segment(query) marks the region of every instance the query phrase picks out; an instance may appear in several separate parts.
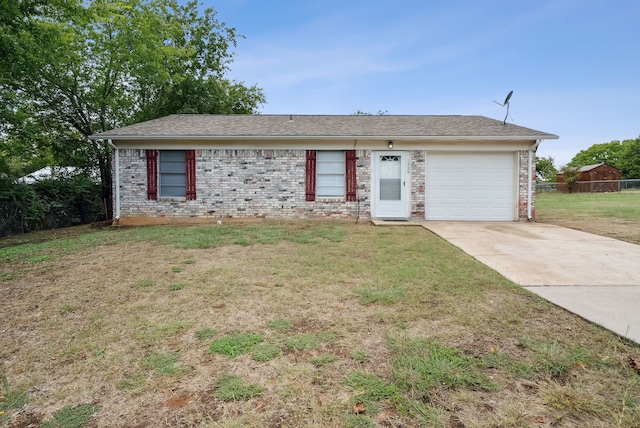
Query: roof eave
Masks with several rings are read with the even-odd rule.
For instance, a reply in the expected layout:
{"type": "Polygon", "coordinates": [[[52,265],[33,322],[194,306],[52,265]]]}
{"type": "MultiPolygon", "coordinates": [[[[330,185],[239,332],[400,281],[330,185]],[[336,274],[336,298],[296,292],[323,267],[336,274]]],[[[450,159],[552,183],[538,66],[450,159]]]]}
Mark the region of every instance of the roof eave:
{"type": "Polygon", "coordinates": [[[399,141],[404,140],[450,140],[463,141],[482,140],[502,141],[524,140],[528,141],[537,140],[559,139],[557,135],[549,134],[517,136],[496,136],[488,135],[458,136],[446,135],[442,136],[436,135],[404,135],[400,136],[396,135],[343,135],[337,136],[315,135],[294,136],[288,135],[235,135],[231,136],[217,135],[104,135],[89,135],[89,140],[178,140],[182,139],[191,140],[245,140],[249,139],[258,140],[348,140],[395,140],[399,141]]]}

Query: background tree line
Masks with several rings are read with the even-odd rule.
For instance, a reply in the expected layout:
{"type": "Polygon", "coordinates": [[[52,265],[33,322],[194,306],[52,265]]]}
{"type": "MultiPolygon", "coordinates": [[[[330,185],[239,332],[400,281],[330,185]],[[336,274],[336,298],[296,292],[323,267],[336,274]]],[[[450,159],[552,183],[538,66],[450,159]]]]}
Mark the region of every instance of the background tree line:
{"type": "MultiPolygon", "coordinates": [[[[175,113],[252,114],[266,101],[260,88],[232,80],[227,77],[233,57],[232,49],[240,38],[235,29],[217,20],[215,9],[200,10],[196,0],[183,4],[174,0],[3,0],[0,4],[0,177],[11,179],[34,171],[44,166],[73,166],[87,170],[97,170],[100,178],[100,200],[106,205],[108,217],[112,211],[111,151],[106,142],[88,140],[88,135],[175,113]]],[[[5,194],[14,193],[7,188],[13,181],[4,179],[0,183],[5,194]]]]}
{"type": "MultiPolygon", "coordinates": [[[[595,144],[586,149],[582,150],[573,157],[569,163],[561,168],[560,172],[565,169],[571,173],[579,168],[583,166],[604,163],[619,169],[621,171],[622,179],[640,179],[640,137],[633,139],[629,139],[621,141],[615,140],[608,143],[595,144]]],[[[537,178],[541,181],[556,181],[558,170],[555,165],[553,157],[550,156],[537,158],[536,166],[537,178]]]]}

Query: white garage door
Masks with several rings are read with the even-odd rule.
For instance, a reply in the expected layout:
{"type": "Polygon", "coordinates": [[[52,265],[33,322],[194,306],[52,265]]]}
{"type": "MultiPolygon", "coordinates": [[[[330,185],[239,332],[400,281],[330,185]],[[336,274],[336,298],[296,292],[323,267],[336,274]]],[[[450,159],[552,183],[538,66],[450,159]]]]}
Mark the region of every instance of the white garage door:
{"type": "Polygon", "coordinates": [[[427,152],[426,161],[425,207],[427,220],[503,221],[512,221],[516,219],[515,189],[515,153],[431,153],[427,152]]]}

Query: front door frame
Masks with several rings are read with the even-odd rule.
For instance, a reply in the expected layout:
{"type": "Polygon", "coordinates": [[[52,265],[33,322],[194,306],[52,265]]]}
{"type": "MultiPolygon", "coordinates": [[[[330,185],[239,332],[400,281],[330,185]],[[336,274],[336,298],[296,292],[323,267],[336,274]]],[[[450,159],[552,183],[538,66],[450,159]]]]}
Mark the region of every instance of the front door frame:
{"type": "Polygon", "coordinates": [[[409,217],[411,203],[410,199],[411,189],[409,173],[409,151],[388,150],[386,151],[373,151],[372,156],[371,195],[371,205],[372,203],[371,217],[377,219],[404,220],[408,219],[409,217]],[[397,207],[390,207],[388,203],[384,203],[380,201],[380,188],[379,184],[380,176],[380,160],[382,156],[400,156],[401,168],[401,198],[397,203],[397,207]]]}

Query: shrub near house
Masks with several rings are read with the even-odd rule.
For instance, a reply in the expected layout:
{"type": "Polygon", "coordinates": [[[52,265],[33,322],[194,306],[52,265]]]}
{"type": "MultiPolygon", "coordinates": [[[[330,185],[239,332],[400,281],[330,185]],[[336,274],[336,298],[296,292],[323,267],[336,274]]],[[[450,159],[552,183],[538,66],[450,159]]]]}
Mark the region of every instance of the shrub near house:
{"type": "Polygon", "coordinates": [[[0,236],[39,230],[44,230],[90,223],[104,218],[103,204],[100,197],[100,185],[85,175],[78,176],[39,180],[32,184],[16,183],[7,179],[0,181],[0,236]]]}

